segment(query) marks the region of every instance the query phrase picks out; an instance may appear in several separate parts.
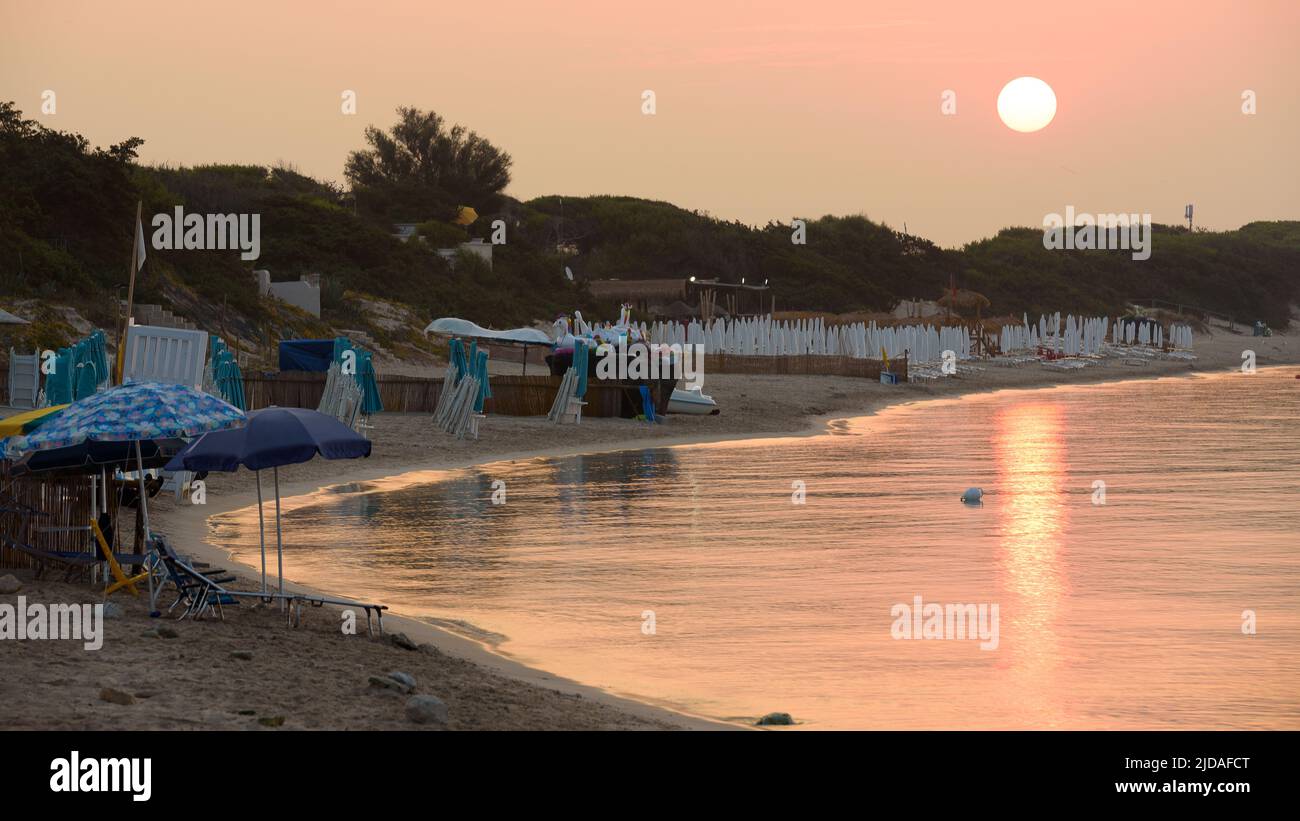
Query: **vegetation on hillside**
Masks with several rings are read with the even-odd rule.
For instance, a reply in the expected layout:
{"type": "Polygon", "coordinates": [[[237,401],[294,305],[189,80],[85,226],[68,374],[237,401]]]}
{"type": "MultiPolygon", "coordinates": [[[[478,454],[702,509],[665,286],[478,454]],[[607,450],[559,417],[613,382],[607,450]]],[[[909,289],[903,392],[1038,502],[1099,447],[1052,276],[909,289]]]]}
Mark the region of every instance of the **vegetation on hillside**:
{"type": "Polygon", "coordinates": [[[509,180],[511,157],[488,141],[431,113],[403,108],[391,130],[367,129],[367,146],[346,158],[347,191],[284,166],[209,165],[187,168],[141,166],[136,161],[137,137],[106,148],[92,148],[82,136],[49,130],[6,103],[0,105],[0,304],[26,298],[71,305],[100,327],[113,328],[126,281],[136,201],[143,201],[146,237],[152,237],[151,216],[182,206],[187,213],[261,214],[261,257],[248,263],[235,251],[149,250],[149,265],[137,285],[136,302],[161,304],[213,331],[266,343],[278,337],[352,328],[373,331],[376,339],[400,337],[391,328],[373,327],[360,306],[365,299],[404,304],[415,317],[460,316],[494,327],[513,326],[582,307],[589,315],[608,316],[615,306],[594,305],[583,281],[602,278],[719,277],[727,282],[770,283],[781,309],[843,312],[888,310],[899,299],[935,299],[952,283],[988,295],[991,315],[1054,310],[1117,314],[1131,300],[1157,298],[1284,326],[1300,292],[1300,222],[1253,223],[1233,232],[1199,232],[1157,225],[1150,260],[1134,261],[1126,251],[1050,251],[1043,248],[1041,229],[1012,228],[958,250],[948,250],[857,215],[806,220],[806,243],[795,244],[790,225],[747,226],[658,202],[620,196],[544,197],[521,203],[502,194],[509,180]],[[265,267],[277,281],[316,272],[322,276],[322,320],[258,295],[252,269],[265,267]],[[495,246],[492,266],[463,253],[452,264],[435,251],[472,237],[490,238],[493,224],[505,224],[507,244],[495,246]],[[417,223],[420,238],[404,243],[391,235],[393,222],[417,223]],[[476,208],[480,219],[465,228],[448,224],[462,204],[476,208]]]}
{"type": "Polygon", "coordinates": [[[1227,232],[1189,231],[1182,227],[1153,226],[1151,259],[1133,260],[1130,251],[1065,251],[1044,249],[1042,229],[1010,228],[958,250],[944,250],[921,238],[897,232],[861,216],[806,219],[805,244],[794,244],[792,226],[773,223],[757,229],[664,204],[626,197],[563,198],[549,196],[524,203],[527,241],[562,241],[576,245],[580,253],[568,264],[583,277],[628,279],[692,275],[771,285],[780,308],[844,312],[889,310],[899,299],[936,299],[951,285],[980,292],[991,300],[990,313],[1000,315],[1057,311],[1109,315],[1123,312],[1130,301],[1157,299],[1217,311],[1244,320],[1260,319],[1285,327],[1291,304],[1300,303],[1300,222],[1260,222],[1227,232]]]}

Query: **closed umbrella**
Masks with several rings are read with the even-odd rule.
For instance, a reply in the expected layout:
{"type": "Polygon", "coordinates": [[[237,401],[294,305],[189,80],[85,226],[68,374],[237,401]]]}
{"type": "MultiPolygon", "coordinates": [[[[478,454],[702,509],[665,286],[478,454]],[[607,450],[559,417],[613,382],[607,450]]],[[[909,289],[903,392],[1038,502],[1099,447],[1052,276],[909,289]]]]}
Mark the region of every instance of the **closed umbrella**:
{"type": "Polygon", "coordinates": [[[168,463],[167,470],[214,471],[234,472],[241,465],[256,472],[257,479],[262,568],[262,591],[266,592],[266,559],[264,529],[262,525],[262,504],[260,469],[272,468],[274,477],[276,510],[277,557],[279,591],[283,593],[283,549],[278,478],[278,466],[307,462],[318,455],[328,459],[369,457],[372,443],[330,416],[309,409],[273,407],[251,412],[244,427],[206,434],[192,443],[168,463]]]}

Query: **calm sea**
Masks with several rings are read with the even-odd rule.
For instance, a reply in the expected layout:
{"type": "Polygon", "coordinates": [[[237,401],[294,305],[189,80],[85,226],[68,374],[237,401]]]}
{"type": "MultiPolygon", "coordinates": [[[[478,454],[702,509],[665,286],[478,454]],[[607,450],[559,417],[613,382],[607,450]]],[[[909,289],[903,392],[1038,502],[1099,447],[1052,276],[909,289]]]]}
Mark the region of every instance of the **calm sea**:
{"type": "MultiPolygon", "coordinates": [[[[400,612],[459,627],[520,661],[593,685],[713,717],[750,720],[771,711],[789,712],[807,728],[1300,728],[1300,384],[1290,368],[1257,372],[1000,393],[918,403],[839,423],[826,435],[521,461],[331,489],[285,517],[287,577],[316,587],[385,602],[400,612]],[[955,619],[958,605],[985,605],[984,640],[955,619]],[[919,638],[902,638],[918,596],[922,604],[919,638]],[[979,507],[958,500],[970,485],[986,493],[979,507]],[[925,617],[927,603],[943,607],[943,618],[925,617]]],[[[214,519],[218,539],[250,564],[258,561],[256,516],[245,511],[214,519]]]]}

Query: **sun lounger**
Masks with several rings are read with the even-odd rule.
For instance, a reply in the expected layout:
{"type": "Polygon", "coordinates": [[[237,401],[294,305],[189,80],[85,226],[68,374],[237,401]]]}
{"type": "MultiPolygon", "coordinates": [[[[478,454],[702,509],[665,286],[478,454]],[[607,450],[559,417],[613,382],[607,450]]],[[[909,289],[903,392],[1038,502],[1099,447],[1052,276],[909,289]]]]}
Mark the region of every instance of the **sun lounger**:
{"type": "Polygon", "coordinates": [[[169,613],[184,604],[178,620],[188,617],[198,620],[211,611],[224,621],[224,605],[237,605],[240,598],[254,597],[268,601],[291,598],[274,593],[248,593],[227,589],[225,585],[236,580],[234,576],[206,575],[179,557],[163,537],[157,535],[150,541],[159,564],[178,593],[177,598],[168,609],[169,613]]]}
{"type": "Polygon", "coordinates": [[[291,606],[296,608],[294,626],[300,626],[302,606],[304,602],[313,607],[320,607],[327,604],[352,608],[362,608],[366,614],[368,635],[374,636],[375,632],[372,617],[373,613],[378,627],[378,635],[383,636],[383,611],[388,609],[386,605],[370,604],[338,599],[325,598],[303,594],[293,594],[289,597],[293,600],[291,606]]]}
{"type": "Polygon", "coordinates": [[[366,614],[368,633],[375,636],[372,614],[377,622],[379,635],[383,635],[382,615],[387,606],[302,594],[284,594],[272,592],[242,591],[232,590],[225,585],[235,580],[233,576],[214,577],[217,571],[209,571],[210,575],[205,575],[178,555],[162,535],[155,534],[152,543],[159,560],[179,594],[177,600],[168,608],[169,612],[182,604],[186,606],[178,620],[188,616],[197,620],[209,612],[214,612],[224,621],[224,605],[237,605],[240,599],[252,598],[268,603],[279,600],[287,603],[286,613],[290,626],[300,626],[302,607],[305,603],[317,608],[327,604],[364,609],[366,614]]]}
{"type": "Polygon", "coordinates": [[[33,560],[36,566],[35,578],[40,580],[50,566],[57,565],[64,569],[63,580],[69,582],[78,571],[91,567],[100,560],[95,553],[67,551],[47,551],[19,542],[8,536],[0,536],[5,546],[33,560]]]}
{"type": "Polygon", "coordinates": [[[575,369],[570,367],[563,376],[551,409],[548,414],[549,419],[557,424],[569,422],[579,425],[581,421],[582,409],[587,403],[576,396],[579,380],[575,369]]]}
{"type": "MultiPolygon", "coordinates": [[[[77,572],[91,567],[103,560],[98,553],[79,551],[50,551],[34,547],[18,541],[8,536],[0,536],[0,542],[5,546],[33,560],[36,565],[35,577],[39,580],[52,565],[64,568],[64,580],[70,582],[77,572]]],[[[140,554],[112,553],[112,557],[118,565],[138,566],[145,564],[145,556],[140,554]]]]}

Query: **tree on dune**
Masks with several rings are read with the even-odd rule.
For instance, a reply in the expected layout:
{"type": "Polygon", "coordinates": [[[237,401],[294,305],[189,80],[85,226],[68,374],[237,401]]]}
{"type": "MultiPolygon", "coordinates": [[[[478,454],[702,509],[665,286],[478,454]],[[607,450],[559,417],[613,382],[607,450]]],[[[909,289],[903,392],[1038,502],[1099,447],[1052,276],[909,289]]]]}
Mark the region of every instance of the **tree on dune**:
{"type": "Polygon", "coordinates": [[[359,207],[380,218],[419,222],[430,219],[450,220],[459,205],[470,205],[481,214],[495,212],[501,204],[501,193],[510,182],[511,156],[486,139],[458,124],[447,127],[445,119],[435,112],[403,106],[397,110],[398,120],[387,132],[370,125],[364,134],[369,147],[350,153],[345,165],[345,175],[359,193],[359,207]]]}

